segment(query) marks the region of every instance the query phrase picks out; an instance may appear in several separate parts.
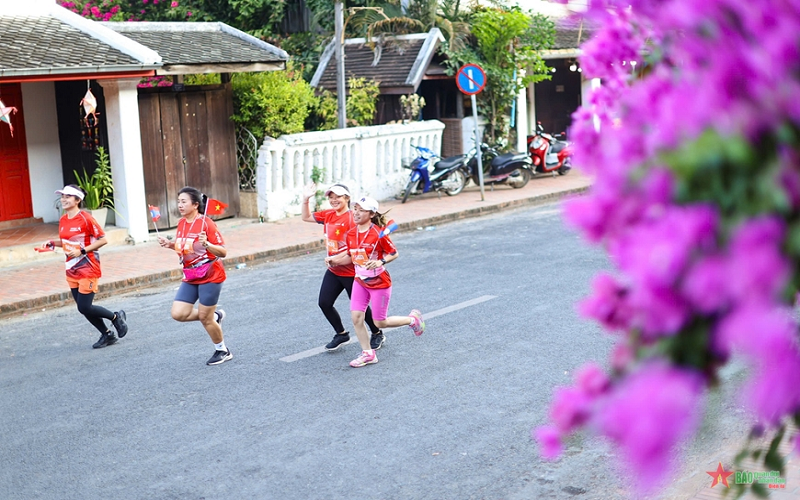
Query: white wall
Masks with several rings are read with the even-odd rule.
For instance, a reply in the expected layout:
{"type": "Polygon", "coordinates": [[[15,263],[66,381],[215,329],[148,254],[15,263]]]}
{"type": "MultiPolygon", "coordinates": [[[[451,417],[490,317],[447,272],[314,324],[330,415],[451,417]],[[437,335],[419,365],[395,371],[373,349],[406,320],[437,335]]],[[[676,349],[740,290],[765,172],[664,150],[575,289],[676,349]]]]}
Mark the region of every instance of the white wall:
{"type": "Polygon", "coordinates": [[[441,140],[444,124],[436,120],[409,123],[349,128],[284,135],[277,139],[266,139],[258,151],[257,174],[258,211],[269,220],[275,220],[299,214],[301,210],[301,198],[304,185],[309,182],[314,167],[323,169],[322,188],[338,181],[346,184],[355,196],[369,195],[381,201],[399,194],[408,181],[410,171],[401,167],[402,159],[416,156],[413,145],[427,147],[439,154],[441,150],[441,140]]]}
{"type": "Polygon", "coordinates": [[[54,191],[63,187],[63,176],[56,114],[55,87],[53,82],[34,82],[21,84],[26,137],[33,211],[34,217],[40,217],[46,222],[54,222],[58,220],[58,211],[55,207],[56,196],[54,191]]]}

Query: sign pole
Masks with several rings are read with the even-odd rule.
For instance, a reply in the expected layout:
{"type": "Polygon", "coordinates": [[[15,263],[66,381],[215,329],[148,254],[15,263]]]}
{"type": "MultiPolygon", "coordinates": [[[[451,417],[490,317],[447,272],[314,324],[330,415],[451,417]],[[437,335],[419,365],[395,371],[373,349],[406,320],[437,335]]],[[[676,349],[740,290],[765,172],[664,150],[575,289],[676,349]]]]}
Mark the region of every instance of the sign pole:
{"type": "Polygon", "coordinates": [[[475,130],[474,132],[477,161],[478,174],[481,196],[481,201],[485,201],[481,139],[479,132],[477,105],[475,96],[485,88],[487,81],[486,75],[483,69],[476,64],[466,64],[460,68],[456,74],[456,85],[462,93],[470,95],[471,99],[475,130]]]}
{"type": "Polygon", "coordinates": [[[478,114],[477,112],[476,95],[472,93],[471,98],[472,109],[475,126],[475,132],[474,130],[476,152],[478,169],[478,174],[481,197],[481,201],[485,201],[484,186],[481,142],[479,133],[478,114]]]}

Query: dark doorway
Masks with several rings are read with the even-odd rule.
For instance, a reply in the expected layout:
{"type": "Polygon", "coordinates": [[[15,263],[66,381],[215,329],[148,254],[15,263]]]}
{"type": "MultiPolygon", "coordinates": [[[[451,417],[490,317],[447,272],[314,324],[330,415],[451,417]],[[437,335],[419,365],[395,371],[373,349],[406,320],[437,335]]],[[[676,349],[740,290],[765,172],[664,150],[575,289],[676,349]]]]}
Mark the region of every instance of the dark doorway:
{"type": "Polygon", "coordinates": [[[577,71],[571,71],[570,67],[574,62],[569,59],[556,59],[547,61],[548,65],[556,70],[552,75],[551,80],[543,81],[535,84],[535,108],[537,121],[541,123],[547,133],[558,133],[565,132],[571,124],[571,115],[581,106],[581,73],[577,71]]]}
{"type": "Polygon", "coordinates": [[[107,148],[108,141],[103,89],[96,81],[90,81],[90,88],[97,101],[97,123],[88,122],[92,125],[88,127],[82,109],[81,102],[87,91],[87,84],[85,80],[78,81],[63,81],[55,82],[56,107],[63,176],[66,184],[71,184],[76,182],[74,170],[80,173],[84,171],[91,175],[94,171],[96,166],[96,147],[107,148]]]}

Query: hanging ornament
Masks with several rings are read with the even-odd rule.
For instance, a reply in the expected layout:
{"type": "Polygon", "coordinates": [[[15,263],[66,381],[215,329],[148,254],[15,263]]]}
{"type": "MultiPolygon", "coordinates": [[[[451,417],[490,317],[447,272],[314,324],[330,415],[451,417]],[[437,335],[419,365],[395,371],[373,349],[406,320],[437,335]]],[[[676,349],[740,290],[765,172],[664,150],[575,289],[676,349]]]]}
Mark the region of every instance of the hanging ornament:
{"type": "Polygon", "coordinates": [[[99,145],[99,122],[97,110],[97,100],[91,91],[89,79],[87,81],[87,89],[86,93],[80,102],[81,118],[81,146],[84,151],[95,151],[99,145]]]}
{"type": "MultiPolygon", "coordinates": [[[[87,91],[80,104],[83,108],[85,115],[84,119],[87,127],[91,127],[89,117],[91,116],[96,123],[96,115],[97,101],[94,95],[92,94],[91,89],[87,87],[87,91]]],[[[88,87],[88,81],[86,86],[88,87]]]]}
{"type": "Polygon", "coordinates": [[[18,110],[14,107],[6,107],[4,103],[0,99],[0,121],[7,123],[10,129],[11,136],[13,137],[13,126],[11,122],[10,115],[18,110]]]}

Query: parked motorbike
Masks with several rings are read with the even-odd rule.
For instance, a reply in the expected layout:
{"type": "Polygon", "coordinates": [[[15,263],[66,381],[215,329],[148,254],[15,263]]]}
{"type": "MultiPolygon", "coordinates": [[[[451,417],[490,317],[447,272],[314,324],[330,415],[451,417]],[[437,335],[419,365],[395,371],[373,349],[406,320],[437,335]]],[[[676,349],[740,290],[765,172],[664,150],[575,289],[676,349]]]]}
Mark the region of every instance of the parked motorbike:
{"type": "MultiPolygon", "coordinates": [[[[482,143],[480,147],[482,156],[484,186],[505,183],[514,188],[522,188],[527,184],[533,175],[531,158],[525,153],[510,153],[502,154],[496,149],[482,143]]],[[[471,149],[467,156],[467,164],[470,177],[475,184],[479,186],[478,165],[475,147],[471,149]]]]}
{"type": "Polygon", "coordinates": [[[402,198],[402,203],[406,202],[410,194],[420,194],[429,192],[433,190],[443,192],[449,196],[455,196],[463,190],[468,180],[466,172],[466,154],[442,159],[431,150],[420,146],[413,146],[418,152],[418,156],[412,160],[403,162],[403,167],[412,170],[402,198]]]}
{"type": "Polygon", "coordinates": [[[536,134],[527,137],[528,150],[534,166],[535,172],[540,173],[556,172],[560,175],[565,175],[572,167],[571,162],[572,152],[570,143],[559,139],[564,134],[557,134],[553,135],[545,133],[540,121],[537,125],[536,134]]]}

